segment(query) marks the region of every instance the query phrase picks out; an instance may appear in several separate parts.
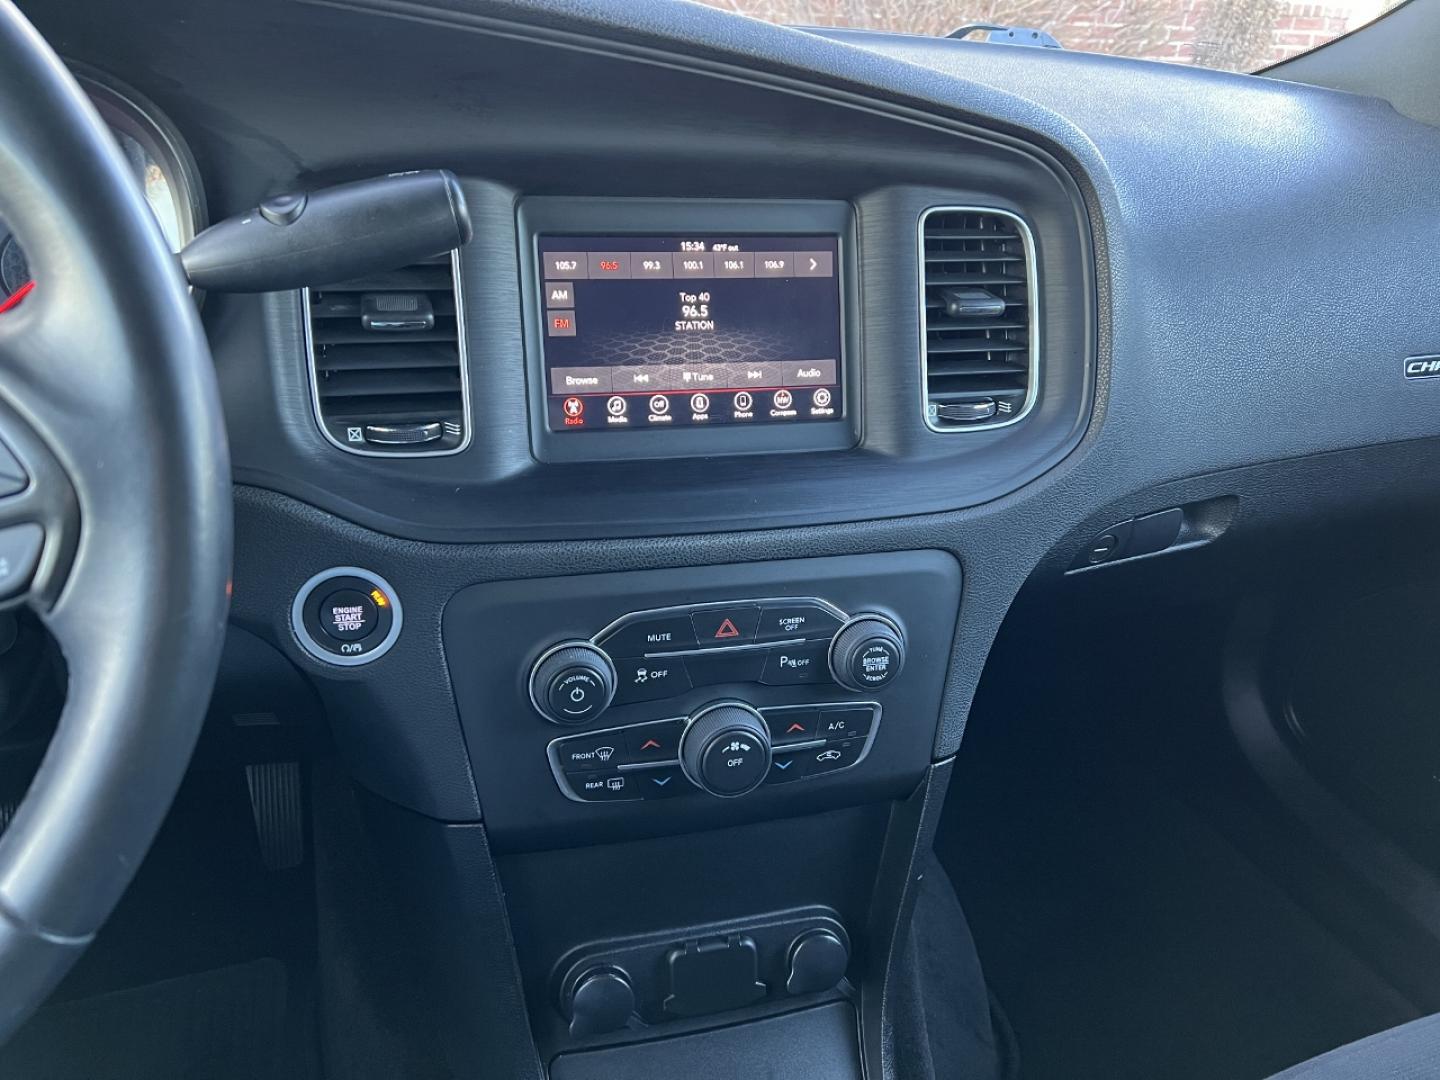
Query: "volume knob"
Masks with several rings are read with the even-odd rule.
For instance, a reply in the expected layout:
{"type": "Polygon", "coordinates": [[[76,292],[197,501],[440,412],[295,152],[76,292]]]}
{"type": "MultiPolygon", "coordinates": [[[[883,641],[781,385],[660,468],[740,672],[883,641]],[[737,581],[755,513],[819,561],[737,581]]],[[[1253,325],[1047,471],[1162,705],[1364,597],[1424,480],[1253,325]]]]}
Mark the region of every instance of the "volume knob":
{"type": "Polygon", "coordinates": [[[532,705],[550,722],[568,726],[585,723],[599,716],[613,700],[617,682],[614,666],[606,653],[588,642],[575,641],[558,644],[541,657],[531,672],[529,688],[532,705]]]}
{"type": "Polygon", "coordinates": [[[735,797],[751,791],[763,782],[769,770],[771,759],[771,745],[767,727],[762,717],[754,708],[739,702],[723,702],[706,707],[694,715],[681,738],[680,751],[682,766],[686,774],[695,784],[711,794],[723,797],[735,797]]]}

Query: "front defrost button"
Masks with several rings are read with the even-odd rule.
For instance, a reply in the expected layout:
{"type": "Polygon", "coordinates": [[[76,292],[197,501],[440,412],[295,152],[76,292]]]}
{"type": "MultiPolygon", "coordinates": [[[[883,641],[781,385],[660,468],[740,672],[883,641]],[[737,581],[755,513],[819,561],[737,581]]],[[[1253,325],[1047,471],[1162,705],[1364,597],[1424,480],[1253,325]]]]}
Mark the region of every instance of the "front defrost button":
{"type": "Polygon", "coordinates": [[[612,770],[629,760],[622,732],[617,731],[594,736],[568,739],[561,741],[556,748],[556,757],[561,770],[569,772],[612,770]]]}

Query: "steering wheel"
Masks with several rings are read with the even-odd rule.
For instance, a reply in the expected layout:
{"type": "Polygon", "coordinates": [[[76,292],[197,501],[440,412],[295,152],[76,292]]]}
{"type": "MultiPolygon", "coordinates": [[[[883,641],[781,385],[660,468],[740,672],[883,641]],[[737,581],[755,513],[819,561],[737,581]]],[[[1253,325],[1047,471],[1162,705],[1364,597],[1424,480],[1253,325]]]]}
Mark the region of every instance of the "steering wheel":
{"type": "Polygon", "coordinates": [[[69,676],[60,723],[28,792],[0,840],[0,1042],[14,1031],[82,953],[121,896],[154,839],[185,771],[213,688],[225,626],[232,539],[230,469],[216,381],[204,334],[182,275],[105,125],[60,60],[9,0],[0,0],[0,214],[24,245],[37,287],[0,317],[0,438],[29,478],[24,490],[0,497],[0,602],[30,605],[59,644],[69,676]]]}

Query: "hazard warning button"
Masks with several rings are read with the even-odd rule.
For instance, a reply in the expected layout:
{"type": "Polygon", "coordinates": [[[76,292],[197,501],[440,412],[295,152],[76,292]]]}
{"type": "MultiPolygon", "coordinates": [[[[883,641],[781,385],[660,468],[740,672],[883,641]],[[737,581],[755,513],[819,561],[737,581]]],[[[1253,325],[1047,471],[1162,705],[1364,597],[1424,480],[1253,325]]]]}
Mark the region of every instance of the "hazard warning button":
{"type": "Polygon", "coordinates": [[[692,611],[691,617],[698,645],[702,648],[724,647],[752,643],[755,639],[760,613],[758,606],[750,605],[725,606],[692,611]]]}

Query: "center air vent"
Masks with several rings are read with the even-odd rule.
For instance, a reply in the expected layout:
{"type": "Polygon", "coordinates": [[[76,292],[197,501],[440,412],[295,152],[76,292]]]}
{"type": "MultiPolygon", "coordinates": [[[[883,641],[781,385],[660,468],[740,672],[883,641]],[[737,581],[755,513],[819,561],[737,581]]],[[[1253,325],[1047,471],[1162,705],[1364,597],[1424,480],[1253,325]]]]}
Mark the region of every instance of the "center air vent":
{"type": "Polygon", "coordinates": [[[420,456],[456,453],[468,444],[470,431],[463,314],[455,252],[396,270],[305,291],[306,324],[315,407],[320,426],[331,442],[345,450],[359,454],[420,456]]]}
{"type": "Polygon", "coordinates": [[[1028,229],[1020,219],[1004,211],[968,208],[938,208],[927,211],[921,221],[923,298],[921,314],[927,426],[941,432],[984,430],[1016,422],[1028,412],[1037,394],[1038,356],[1032,295],[1034,278],[1032,243],[1028,229]]]}

